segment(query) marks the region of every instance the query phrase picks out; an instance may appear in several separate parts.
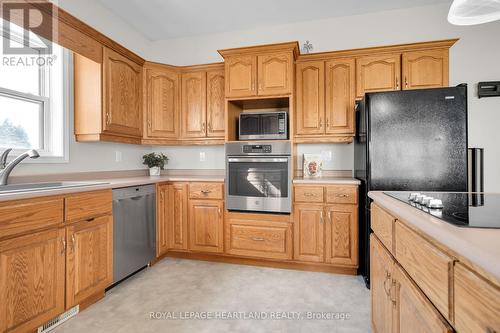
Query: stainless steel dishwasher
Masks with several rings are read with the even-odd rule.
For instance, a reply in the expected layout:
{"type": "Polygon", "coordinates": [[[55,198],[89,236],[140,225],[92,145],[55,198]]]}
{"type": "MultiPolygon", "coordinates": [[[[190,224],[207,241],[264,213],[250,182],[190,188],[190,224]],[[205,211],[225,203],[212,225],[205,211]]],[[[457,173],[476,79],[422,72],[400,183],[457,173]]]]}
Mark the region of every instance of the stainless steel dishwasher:
{"type": "Polygon", "coordinates": [[[113,189],[113,213],[114,217],[113,240],[113,283],[118,282],[146,266],[155,258],[156,250],[156,214],[155,185],[146,185],[142,186],[113,189]]]}

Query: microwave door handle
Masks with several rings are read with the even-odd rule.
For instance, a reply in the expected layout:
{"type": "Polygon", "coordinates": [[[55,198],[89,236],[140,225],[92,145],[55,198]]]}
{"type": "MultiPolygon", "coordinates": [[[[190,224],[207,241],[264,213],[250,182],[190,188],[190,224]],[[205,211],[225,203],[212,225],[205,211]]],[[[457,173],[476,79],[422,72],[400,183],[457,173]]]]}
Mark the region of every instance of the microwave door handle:
{"type": "Polygon", "coordinates": [[[243,157],[245,158],[228,158],[228,162],[288,162],[288,158],[249,158],[243,157]]]}

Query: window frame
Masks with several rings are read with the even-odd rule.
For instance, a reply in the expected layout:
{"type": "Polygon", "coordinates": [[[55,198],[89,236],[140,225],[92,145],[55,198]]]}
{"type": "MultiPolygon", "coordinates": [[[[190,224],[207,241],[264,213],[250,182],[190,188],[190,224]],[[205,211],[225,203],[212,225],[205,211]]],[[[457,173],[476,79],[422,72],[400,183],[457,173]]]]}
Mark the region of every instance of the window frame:
{"type": "MultiPolygon", "coordinates": [[[[69,163],[69,117],[70,101],[72,97],[71,81],[72,77],[71,73],[73,68],[71,51],[58,46],[55,53],[62,61],[60,70],[61,78],[60,86],[61,90],[57,103],[51,102],[54,97],[52,80],[54,76],[53,71],[53,67],[49,66],[39,67],[39,74],[38,95],[0,87],[0,95],[19,100],[24,100],[28,102],[41,104],[39,129],[40,133],[40,148],[35,149],[40,153],[40,158],[36,159],[30,159],[27,163],[69,163]],[[58,112],[58,117],[61,121],[61,133],[58,134],[63,142],[56,143],[54,139],[53,124],[55,121],[56,108],[62,108],[58,112]]],[[[1,23],[0,26],[1,38],[9,38],[19,43],[23,43],[23,39],[22,35],[12,30],[10,36],[6,36],[1,23]]],[[[28,149],[13,149],[9,155],[8,161],[10,161],[28,149]]],[[[39,45],[38,41],[30,40],[31,45],[39,45]]],[[[9,147],[0,147],[0,153],[9,147]]],[[[42,56],[41,52],[38,52],[38,56],[42,56]]],[[[2,20],[4,25],[7,22],[2,20]]]]}

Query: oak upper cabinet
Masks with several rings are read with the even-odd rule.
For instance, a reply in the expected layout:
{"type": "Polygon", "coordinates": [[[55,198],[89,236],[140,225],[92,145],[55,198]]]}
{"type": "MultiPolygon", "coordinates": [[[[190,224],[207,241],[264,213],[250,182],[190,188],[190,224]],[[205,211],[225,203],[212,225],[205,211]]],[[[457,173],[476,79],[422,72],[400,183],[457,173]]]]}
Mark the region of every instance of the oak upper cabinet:
{"type": "Polygon", "coordinates": [[[296,260],[314,262],[324,262],[324,214],[322,205],[306,204],[294,204],[294,259],[296,260]]]}
{"type": "Polygon", "coordinates": [[[24,332],[33,331],[37,327],[65,311],[65,241],[65,229],[55,229],[0,241],[0,332],[24,332]]]}
{"type": "Polygon", "coordinates": [[[178,250],[188,250],[188,183],[174,183],[168,185],[168,198],[166,195],[164,203],[166,231],[168,240],[168,248],[178,250]]]}
{"type": "Polygon", "coordinates": [[[296,66],[296,99],[297,103],[296,112],[296,135],[324,134],[325,106],[324,63],[322,60],[317,62],[312,62],[298,63],[296,66]]]}
{"type": "Polygon", "coordinates": [[[191,73],[182,73],[182,80],[181,109],[181,120],[182,138],[197,138],[206,136],[206,72],[195,72],[191,73]]]}
{"type": "Polygon", "coordinates": [[[225,103],[224,105],[225,95],[224,87],[225,81],[225,74],[223,69],[215,70],[207,71],[207,107],[206,105],[207,113],[207,137],[224,137],[225,133],[225,103]]]}
{"type": "Polygon", "coordinates": [[[217,51],[224,57],[225,67],[225,94],[226,98],[248,97],[259,96],[274,96],[292,94],[294,87],[293,81],[294,71],[294,61],[299,51],[297,42],[273,44],[268,45],[221,50],[217,51]]]}
{"type": "Polygon", "coordinates": [[[329,134],[354,135],[354,114],[355,92],[355,60],[351,58],[337,59],[326,61],[325,66],[325,133],[329,134]]]}
{"type": "Polygon", "coordinates": [[[351,205],[337,204],[339,205],[331,205],[326,207],[325,211],[327,222],[325,225],[325,262],[333,264],[358,266],[358,229],[357,206],[351,205]]]}
{"type": "Polygon", "coordinates": [[[190,228],[189,245],[190,250],[195,251],[217,253],[222,253],[224,248],[223,247],[223,201],[217,200],[190,200],[189,209],[189,224],[190,228]]]}
{"type": "Polygon", "coordinates": [[[142,64],[137,63],[122,55],[103,46],[102,51],[102,62],[96,62],[78,54],[74,54],[74,97],[75,119],[75,135],[77,141],[112,141],[137,144],[141,143],[143,129],[142,90],[142,64]]]}
{"type": "Polygon", "coordinates": [[[103,290],[111,284],[113,279],[113,234],[113,221],[112,216],[108,215],[78,222],[67,227],[67,240],[68,248],[66,260],[67,273],[66,274],[66,308],[70,308],[91,296],[103,290]]]}
{"type": "Polygon", "coordinates": [[[257,76],[258,82],[258,96],[289,94],[293,89],[293,54],[290,52],[284,52],[282,53],[278,53],[266,54],[257,56],[257,66],[258,72],[257,76]]]}
{"type": "Polygon", "coordinates": [[[392,287],[392,280],[395,268],[395,262],[389,252],[385,249],[380,241],[372,234],[370,237],[370,277],[371,299],[371,308],[372,312],[371,316],[373,331],[378,332],[391,333],[393,322],[393,303],[390,291],[392,287]]]}
{"type": "Polygon", "coordinates": [[[448,49],[431,49],[429,50],[406,52],[402,54],[402,61],[403,89],[418,89],[442,87],[448,86],[449,66],[449,53],[448,49]]]}
{"type": "Polygon", "coordinates": [[[153,138],[165,138],[176,139],[179,134],[179,128],[180,124],[179,117],[180,80],[178,70],[170,68],[166,66],[152,65],[146,65],[144,70],[145,74],[144,91],[145,100],[144,104],[146,120],[146,137],[153,138]]]}
{"type": "Polygon", "coordinates": [[[181,104],[181,140],[214,142],[214,139],[219,140],[223,139],[225,134],[225,99],[224,90],[225,78],[224,71],[221,64],[213,64],[215,65],[195,66],[197,70],[190,69],[182,73],[181,104]]]}
{"type": "Polygon", "coordinates": [[[252,55],[245,56],[244,55],[236,56],[225,59],[225,71],[226,75],[225,94],[226,97],[238,97],[253,96],[257,95],[256,83],[257,79],[257,58],[252,55]]]}
{"type": "Polygon", "coordinates": [[[394,54],[387,54],[361,57],[356,60],[356,91],[357,97],[361,98],[365,93],[374,92],[400,90],[401,88],[401,53],[396,53],[394,54]]]}

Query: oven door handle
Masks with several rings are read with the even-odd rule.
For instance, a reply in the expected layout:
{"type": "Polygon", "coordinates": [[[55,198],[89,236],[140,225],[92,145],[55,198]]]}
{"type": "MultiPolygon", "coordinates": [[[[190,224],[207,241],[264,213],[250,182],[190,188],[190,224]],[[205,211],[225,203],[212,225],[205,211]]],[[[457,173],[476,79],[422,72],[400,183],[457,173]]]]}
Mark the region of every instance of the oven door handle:
{"type": "Polygon", "coordinates": [[[227,161],[230,162],[288,162],[289,159],[287,158],[250,158],[245,157],[241,158],[228,158],[227,161]]]}

